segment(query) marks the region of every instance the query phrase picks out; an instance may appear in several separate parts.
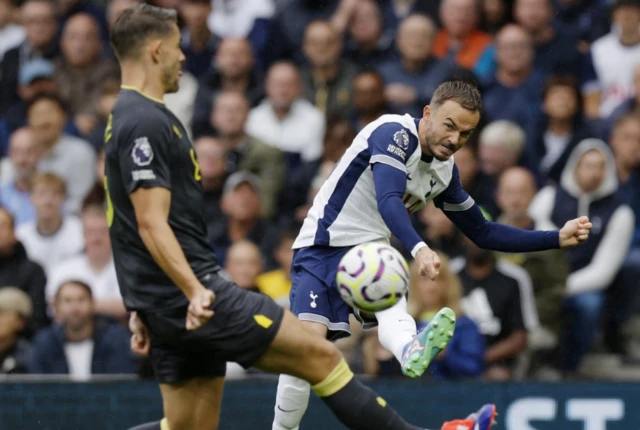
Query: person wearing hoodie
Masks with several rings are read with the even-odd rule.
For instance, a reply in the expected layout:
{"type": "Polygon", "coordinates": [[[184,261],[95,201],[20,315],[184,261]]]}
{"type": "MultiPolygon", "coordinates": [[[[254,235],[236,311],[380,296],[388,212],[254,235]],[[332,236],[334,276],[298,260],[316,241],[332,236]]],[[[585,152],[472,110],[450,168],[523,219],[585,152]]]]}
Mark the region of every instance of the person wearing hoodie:
{"type": "Polygon", "coordinates": [[[607,145],[599,139],[585,139],[573,150],[562,173],[559,185],[546,187],[539,192],[531,206],[531,215],[539,228],[550,228],[554,225],[560,225],[576,216],[589,216],[593,224],[590,240],[581,248],[567,250],[570,268],[563,309],[567,314],[560,367],[566,374],[571,375],[577,372],[582,358],[590,350],[597,333],[606,302],[613,311],[607,313],[610,317],[605,326],[605,340],[619,339],[620,327],[631,313],[622,309],[628,307],[632,285],[616,286],[616,279],[627,254],[632,239],[635,219],[632,211],[623,201],[618,192],[618,182],[613,154],[607,145]]]}

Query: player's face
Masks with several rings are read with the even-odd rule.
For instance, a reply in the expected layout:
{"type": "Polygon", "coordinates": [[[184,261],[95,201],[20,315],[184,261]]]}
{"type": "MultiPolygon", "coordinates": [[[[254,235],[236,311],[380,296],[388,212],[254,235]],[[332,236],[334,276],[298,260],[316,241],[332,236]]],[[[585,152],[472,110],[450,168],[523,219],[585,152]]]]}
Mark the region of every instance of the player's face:
{"type": "Polygon", "coordinates": [[[425,107],[423,122],[426,119],[426,125],[424,133],[421,137],[421,143],[423,152],[441,161],[446,161],[457,151],[464,145],[476,127],[480,117],[480,113],[471,111],[464,108],[456,102],[450,100],[435,109],[431,109],[430,106],[425,107]]]}
{"type": "Polygon", "coordinates": [[[181,37],[177,25],[175,25],[173,33],[163,40],[160,49],[160,63],[162,70],[162,81],[165,93],[176,93],[179,89],[179,80],[182,74],[182,68],[185,58],[180,46],[181,37]]]}

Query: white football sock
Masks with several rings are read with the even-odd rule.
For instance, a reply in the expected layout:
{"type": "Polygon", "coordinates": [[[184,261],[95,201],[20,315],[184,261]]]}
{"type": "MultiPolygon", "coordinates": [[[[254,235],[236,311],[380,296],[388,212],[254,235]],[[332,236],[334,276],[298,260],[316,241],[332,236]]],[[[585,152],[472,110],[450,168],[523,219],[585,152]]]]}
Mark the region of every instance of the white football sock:
{"type": "Polygon", "coordinates": [[[310,391],[310,384],[303,380],[286,374],[281,374],[278,383],[274,418],[272,430],[298,430],[299,426],[308,406],[310,391]]]}
{"type": "Polygon", "coordinates": [[[414,319],[407,313],[407,302],[404,296],[400,301],[390,308],[380,312],[376,312],[375,315],[378,322],[378,335],[380,343],[385,349],[394,354],[398,362],[402,363],[403,352],[405,345],[413,341],[413,338],[416,334],[416,324],[414,319]]]}

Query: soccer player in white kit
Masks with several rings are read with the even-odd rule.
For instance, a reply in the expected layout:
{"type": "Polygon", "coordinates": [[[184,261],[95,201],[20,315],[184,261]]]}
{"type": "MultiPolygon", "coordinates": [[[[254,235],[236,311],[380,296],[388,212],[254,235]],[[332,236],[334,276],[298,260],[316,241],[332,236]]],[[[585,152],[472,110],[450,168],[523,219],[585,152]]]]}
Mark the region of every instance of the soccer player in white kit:
{"type": "MultiPolygon", "coordinates": [[[[312,330],[334,340],[349,335],[349,314],[354,311],[341,299],[335,280],[339,261],[348,250],[359,244],[375,241],[388,242],[392,233],[409,249],[418,263],[420,274],[435,280],[440,266],[438,255],[427,246],[412,226],[409,214],[423,208],[430,199],[455,223],[460,230],[480,247],[506,252],[524,252],[574,246],[587,239],[591,225],[587,217],[571,220],[560,231],[527,231],[487,221],[474,201],[462,188],[453,155],[467,141],[479,122],[481,111],[481,95],[473,85],[462,81],[450,81],[440,85],[423,111],[423,117],[416,119],[408,115],[385,115],[367,126],[358,134],[318,193],[293,246],[295,253],[292,265],[291,311],[312,330]]],[[[432,343],[428,336],[437,322],[448,323],[450,315],[443,311],[420,333],[416,333],[416,323],[407,312],[407,302],[404,298],[391,308],[371,316],[354,313],[367,329],[378,324],[380,343],[398,359],[406,376],[419,377],[444,345],[432,343]]],[[[298,429],[308,403],[310,389],[308,383],[288,375],[280,375],[272,430],[298,429]]]]}

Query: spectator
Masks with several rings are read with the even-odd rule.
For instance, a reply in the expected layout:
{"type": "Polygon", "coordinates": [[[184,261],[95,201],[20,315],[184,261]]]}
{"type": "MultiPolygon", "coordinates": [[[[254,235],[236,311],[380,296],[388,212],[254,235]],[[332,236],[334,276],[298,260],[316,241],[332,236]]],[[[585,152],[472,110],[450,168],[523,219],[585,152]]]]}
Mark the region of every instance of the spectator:
{"type": "Polygon", "coordinates": [[[225,265],[225,270],[230,280],[241,288],[253,291],[257,293],[260,292],[256,284],[256,280],[262,271],[263,267],[262,255],[257,245],[249,240],[240,240],[232,245],[227,252],[227,257],[225,265]]]}
{"type": "Polygon", "coordinates": [[[110,76],[101,81],[100,88],[100,94],[95,108],[97,124],[92,132],[87,136],[87,140],[97,153],[104,145],[104,137],[109,115],[110,115],[119,94],[121,82],[120,78],[116,76],[110,76]]]}
{"type": "Polygon", "coordinates": [[[108,34],[108,25],[105,11],[103,7],[96,5],[94,1],[84,0],[58,0],[57,3],[58,15],[60,18],[60,27],[64,28],[72,17],[74,17],[79,14],[84,14],[89,16],[95,20],[99,32],[100,40],[105,41],[108,34]]]}
{"type": "Polygon", "coordinates": [[[26,0],[21,7],[21,21],[26,33],[26,39],[18,46],[6,52],[0,65],[0,73],[3,77],[0,81],[0,115],[4,115],[7,109],[20,101],[18,94],[18,79],[20,75],[20,70],[25,63],[36,58],[54,59],[59,54],[56,36],[58,29],[58,23],[56,19],[56,11],[54,6],[49,0],[26,0]]]}
{"type": "Polygon", "coordinates": [[[291,287],[291,267],[294,253],[292,247],[295,240],[298,234],[299,226],[297,226],[283,230],[279,243],[274,251],[274,259],[277,264],[277,268],[273,270],[260,275],[256,280],[255,283],[261,293],[265,294],[282,306],[288,308],[290,304],[289,301],[289,295],[291,287]]]}
{"type": "Polygon", "coordinates": [[[306,28],[303,45],[303,49],[309,64],[301,72],[304,96],[310,101],[324,114],[328,112],[335,112],[342,115],[347,115],[352,106],[352,82],[357,72],[357,68],[348,60],[341,59],[342,49],[342,42],[341,35],[329,21],[314,21],[306,28]]]}
{"type": "Polygon", "coordinates": [[[539,110],[540,102],[540,88],[542,87],[543,75],[534,70],[533,62],[534,56],[534,48],[532,38],[523,28],[509,23],[496,36],[496,51],[497,69],[492,75],[484,79],[483,86],[483,106],[487,120],[492,121],[503,119],[515,122],[528,133],[533,128],[535,116],[539,110]]]}
{"type": "MultiPolygon", "coordinates": [[[[483,208],[492,208],[496,213],[494,197],[495,182],[480,169],[480,163],[478,159],[478,154],[477,145],[473,145],[472,142],[468,142],[455,153],[455,163],[459,170],[460,179],[463,187],[478,204],[483,208]]],[[[472,137],[479,135],[476,132],[472,137]]]]}
{"type": "Polygon", "coordinates": [[[135,369],[130,349],[130,336],[122,327],[110,321],[96,317],[94,313],[94,304],[91,288],[85,283],[78,281],[68,281],[58,287],[54,304],[56,323],[50,327],[39,332],[34,339],[29,359],[29,373],[40,374],[67,374],[76,380],[86,380],[95,374],[134,374],[135,369]]]}
{"type": "Polygon", "coordinates": [[[526,136],[523,130],[515,124],[511,122],[502,120],[491,123],[482,130],[479,140],[479,155],[481,170],[490,180],[490,191],[492,196],[491,200],[485,201],[484,209],[495,219],[500,212],[493,197],[498,179],[503,172],[509,168],[515,166],[521,158],[524,151],[525,141],[526,136]]]}
{"type": "Polygon", "coordinates": [[[210,14],[212,10],[212,4],[211,0],[187,0],[180,3],[180,16],[184,19],[185,25],[182,31],[181,48],[186,57],[185,66],[187,71],[197,78],[199,78],[207,72],[213,60],[218,45],[221,39],[208,28],[207,23],[207,18],[210,14]]]}
{"type": "Polygon", "coordinates": [[[408,307],[411,314],[416,319],[418,331],[422,330],[436,313],[445,306],[451,309],[456,313],[456,325],[454,335],[444,351],[439,354],[429,367],[428,374],[433,378],[439,380],[455,380],[477,378],[482,375],[484,368],[485,345],[484,338],[474,321],[464,314],[461,309],[462,287],[459,279],[451,270],[446,256],[440,255],[440,272],[435,282],[418,274],[418,266],[414,260],[411,266],[409,301],[408,307]]]}
{"type": "Polygon", "coordinates": [[[536,69],[546,74],[569,74],[578,80],[582,75],[582,58],[577,48],[577,41],[571,34],[564,31],[562,27],[553,24],[555,12],[551,0],[515,0],[514,15],[517,23],[530,33],[533,39],[535,47],[535,54],[534,65],[536,69]]]}
{"type": "Polygon", "coordinates": [[[35,210],[31,198],[31,181],[36,171],[36,167],[40,157],[40,149],[31,130],[27,128],[21,128],[12,135],[9,156],[9,158],[4,160],[0,163],[0,171],[4,170],[3,167],[9,164],[11,169],[14,173],[13,178],[10,178],[10,182],[0,186],[0,205],[12,213],[15,220],[16,226],[35,219],[35,210]]]}
{"type": "Polygon", "coordinates": [[[241,240],[246,239],[258,244],[270,270],[275,266],[272,262],[272,253],[278,241],[278,233],[272,225],[260,218],[260,194],[259,181],[256,176],[246,172],[237,172],[229,176],[225,183],[221,205],[226,221],[217,225],[215,230],[209,233],[213,237],[212,244],[213,248],[217,255],[219,264],[224,266],[226,262],[226,254],[231,245],[241,240]]]}
{"type": "Polygon", "coordinates": [[[19,84],[18,91],[20,101],[13,105],[0,120],[0,152],[6,154],[8,146],[9,137],[15,130],[26,125],[27,108],[30,101],[40,94],[54,94],[56,90],[56,84],[54,80],[54,64],[41,58],[37,58],[26,63],[20,68],[19,84]]]}
{"type": "Polygon", "coordinates": [[[22,333],[26,328],[32,313],[32,304],[28,295],[18,288],[10,287],[0,288],[0,375],[27,373],[28,361],[28,357],[30,345],[28,341],[22,337],[22,333]]]}
{"type": "Polygon", "coordinates": [[[210,0],[213,7],[208,16],[207,22],[210,30],[224,38],[246,38],[251,44],[253,51],[257,57],[260,70],[264,70],[266,50],[273,48],[267,44],[271,28],[271,19],[275,11],[273,0],[231,0],[210,0]]]}
{"type": "Polygon", "coordinates": [[[0,0],[0,61],[8,50],[12,49],[21,44],[25,39],[25,31],[23,27],[12,22],[12,17],[15,13],[15,7],[12,0],[0,0]]]}
{"type": "Polygon", "coordinates": [[[57,286],[69,280],[83,280],[91,287],[94,300],[94,310],[96,314],[108,316],[124,321],[126,317],[126,312],[120,292],[113,260],[106,215],[103,206],[97,205],[87,205],[82,211],[83,238],[85,245],[83,253],[61,262],[51,268],[46,288],[46,295],[48,302],[53,303],[57,286]]]}
{"type": "MultiPolygon", "coordinates": [[[[483,0],[480,7],[482,12],[481,27],[485,32],[491,35],[495,35],[505,24],[512,21],[511,10],[511,1],[508,6],[506,0],[483,0]]],[[[489,50],[487,50],[483,56],[484,57],[488,54],[489,50]]]]}
{"type": "Polygon", "coordinates": [[[383,18],[378,4],[372,0],[362,0],[354,10],[352,18],[348,27],[348,37],[345,52],[345,58],[350,59],[354,63],[369,68],[376,68],[386,61],[390,60],[394,53],[393,41],[394,37],[393,31],[385,31],[383,24],[383,18]]]}
{"type": "Polygon", "coordinates": [[[632,112],[637,111],[640,104],[640,62],[633,67],[633,95],[620,104],[602,123],[602,136],[605,141],[609,140],[613,127],[617,120],[626,114],[632,112]]]}
{"type": "Polygon", "coordinates": [[[306,164],[293,173],[289,186],[285,188],[284,200],[281,206],[281,213],[289,222],[292,216],[296,221],[303,222],[314,198],[309,194],[315,196],[315,192],[310,193],[311,186],[318,181],[319,176],[325,179],[322,172],[331,171],[337,162],[351,144],[357,133],[352,129],[347,120],[335,114],[330,114],[327,118],[325,129],[323,156],[319,159],[306,164]]]}
{"type": "MultiPolygon", "coordinates": [[[[410,0],[384,0],[381,2],[384,21],[384,28],[394,34],[397,32],[399,27],[404,20],[411,15],[415,14],[419,14],[427,16],[436,21],[440,18],[438,12],[440,8],[441,0],[430,1],[410,0]]],[[[441,23],[435,22],[439,25],[441,23]]]]}
{"type": "Polygon", "coordinates": [[[554,0],[553,2],[555,19],[560,26],[582,45],[581,52],[588,50],[589,44],[608,33],[611,27],[609,6],[610,2],[603,2],[588,0],[554,0]]]}
{"type": "Polygon", "coordinates": [[[245,131],[245,127],[249,113],[249,102],[241,92],[225,91],[217,97],[211,116],[212,126],[219,131],[219,138],[227,151],[227,169],[229,173],[240,171],[250,172],[259,178],[261,194],[262,217],[271,218],[276,214],[278,197],[282,188],[286,174],[286,166],[284,156],[280,150],[248,135],[245,131]]]}
{"type": "Polygon", "coordinates": [[[430,18],[420,15],[411,15],[403,21],[398,30],[396,43],[402,59],[390,61],[380,66],[379,71],[386,83],[385,95],[394,113],[404,114],[408,113],[415,117],[421,117],[423,107],[428,104],[435,89],[451,72],[451,65],[434,58],[430,54],[435,33],[435,27],[433,22],[430,18]]]}
{"type": "Polygon", "coordinates": [[[603,315],[607,292],[610,312],[604,314],[609,317],[605,325],[605,339],[609,342],[621,339],[620,330],[623,323],[630,317],[633,310],[629,309],[638,293],[637,282],[626,285],[616,285],[618,276],[632,239],[634,224],[634,215],[630,208],[625,205],[617,192],[618,186],[613,155],[605,143],[597,139],[586,139],[577,146],[570,156],[558,186],[549,186],[540,191],[532,205],[532,216],[540,228],[548,228],[553,225],[561,225],[572,217],[588,214],[594,226],[591,231],[589,243],[577,249],[568,250],[570,273],[568,278],[564,307],[569,317],[565,330],[561,369],[569,375],[576,374],[582,358],[591,348],[603,315]]]}
{"type": "Polygon", "coordinates": [[[38,263],[49,273],[51,268],[65,260],[72,257],[81,252],[84,246],[82,235],[82,224],[76,217],[69,215],[63,215],[62,209],[66,196],[66,186],[63,179],[51,173],[37,173],[32,180],[32,201],[36,211],[36,219],[21,225],[16,231],[17,237],[23,244],[29,258],[38,263]]]}
{"type": "Polygon", "coordinates": [[[141,3],[142,0],[109,0],[106,13],[108,27],[111,28],[113,24],[119,15],[123,10],[127,8],[141,3]]]}
{"type": "Polygon", "coordinates": [[[288,156],[289,173],[293,171],[301,162],[310,162],[318,159],[322,152],[322,138],[324,134],[324,118],[321,112],[309,102],[301,97],[301,83],[299,71],[294,65],[287,63],[277,63],[270,68],[266,80],[266,86],[267,98],[258,106],[251,110],[245,127],[248,134],[278,148],[288,156]]]}
{"type": "Polygon", "coordinates": [[[42,267],[36,263],[28,259],[24,246],[17,240],[14,228],[13,218],[9,212],[4,209],[0,208],[0,286],[0,291],[7,286],[13,286],[24,292],[30,297],[33,311],[28,328],[28,335],[32,334],[37,330],[49,324],[49,318],[47,314],[47,306],[45,298],[45,288],[46,278],[42,267]]]}
{"type": "Polygon", "coordinates": [[[453,60],[459,65],[467,69],[473,69],[480,58],[491,42],[491,37],[477,28],[479,21],[479,8],[476,0],[443,0],[440,6],[440,18],[444,27],[437,32],[433,46],[432,54],[437,58],[453,60]]]}
{"type": "MultiPolygon", "coordinates": [[[[424,238],[429,247],[440,251],[450,258],[456,258],[464,254],[464,249],[461,242],[462,236],[453,223],[447,217],[444,212],[439,209],[432,203],[428,203],[417,215],[421,225],[421,231],[418,230],[424,238]]],[[[410,256],[410,250],[404,250],[406,258],[410,256]]]]}
{"type": "Polygon", "coordinates": [[[88,135],[96,125],[96,116],[95,107],[99,97],[102,83],[107,77],[117,73],[117,66],[109,60],[100,55],[102,46],[100,31],[97,21],[90,15],[81,13],[69,18],[62,32],[61,43],[62,56],[56,63],[56,78],[58,93],[69,110],[70,115],[74,118],[74,122],[82,135],[88,135]]]}
{"type": "Polygon", "coordinates": [[[208,227],[207,229],[209,233],[215,230],[216,223],[223,222],[224,218],[221,208],[220,202],[222,195],[222,191],[227,174],[226,167],[226,146],[218,139],[206,136],[202,136],[194,142],[200,169],[202,179],[201,181],[205,198],[204,201],[204,217],[208,227]]]}
{"type": "Polygon", "coordinates": [[[462,309],[477,325],[485,338],[487,348],[484,361],[486,366],[485,377],[490,380],[510,380],[513,376],[513,372],[518,356],[527,347],[527,332],[536,329],[538,325],[538,318],[532,293],[531,280],[525,270],[505,261],[498,261],[492,252],[478,247],[465,237],[463,241],[466,249],[466,256],[452,261],[452,269],[460,277],[464,291],[462,309]]]}
{"type": "Polygon", "coordinates": [[[584,119],[582,107],[582,97],[576,80],[568,75],[552,75],[546,82],[543,93],[542,114],[530,138],[531,145],[528,149],[533,167],[551,181],[559,182],[562,171],[570,154],[579,142],[589,137],[594,137],[595,133],[584,119]]]}
{"type": "Polygon", "coordinates": [[[353,81],[353,110],[350,121],[353,129],[359,132],[367,125],[377,119],[382,115],[388,112],[388,108],[386,104],[384,89],[384,81],[382,77],[374,71],[364,71],[357,74],[353,81]]]}
{"type": "Polygon", "coordinates": [[[57,97],[50,95],[41,95],[32,101],[28,107],[28,124],[34,132],[43,152],[38,167],[39,171],[53,172],[61,177],[66,181],[68,192],[67,210],[74,211],[79,209],[82,200],[93,184],[93,180],[95,176],[95,153],[88,142],[81,139],[64,134],[64,125],[66,121],[66,116],[63,104],[57,97]]]}
{"type": "Polygon", "coordinates": [[[252,106],[257,105],[265,95],[261,77],[254,69],[255,61],[249,42],[245,39],[224,39],[218,46],[213,66],[201,79],[195,102],[192,128],[194,136],[198,137],[211,131],[209,120],[213,102],[219,93],[226,90],[241,91],[246,95],[252,106]]]}
{"type": "MultiPolygon", "coordinates": [[[[562,319],[561,305],[565,290],[568,268],[567,253],[563,250],[548,250],[540,252],[500,254],[500,257],[525,269],[531,278],[538,316],[542,326],[551,330],[558,338],[562,319]]],[[[496,193],[496,201],[502,213],[497,221],[503,224],[527,230],[537,229],[535,222],[528,214],[528,210],[537,192],[535,177],[527,170],[521,167],[511,167],[504,171],[500,176],[496,193]]]]}
{"type": "Polygon", "coordinates": [[[640,63],[640,3],[636,0],[616,0],[613,6],[612,16],[613,30],[608,34],[598,39],[591,45],[583,89],[585,100],[585,114],[590,118],[607,118],[622,103],[629,97],[633,95],[633,75],[634,67],[640,63]]]}

